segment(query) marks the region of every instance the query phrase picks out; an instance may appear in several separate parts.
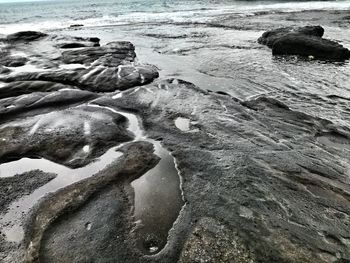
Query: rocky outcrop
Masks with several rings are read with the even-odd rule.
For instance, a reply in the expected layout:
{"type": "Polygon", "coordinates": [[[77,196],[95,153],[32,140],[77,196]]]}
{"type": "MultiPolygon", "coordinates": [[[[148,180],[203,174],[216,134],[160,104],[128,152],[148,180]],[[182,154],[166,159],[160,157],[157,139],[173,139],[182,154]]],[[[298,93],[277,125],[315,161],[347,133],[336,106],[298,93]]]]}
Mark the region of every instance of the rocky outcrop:
{"type": "Polygon", "coordinates": [[[24,94],[16,97],[12,97],[6,98],[0,100],[0,123],[3,123],[12,119],[23,118],[29,116],[33,116],[39,113],[43,113],[50,112],[54,110],[58,110],[64,108],[69,107],[89,101],[97,97],[97,95],[93,93],[86,91],[82,91],[78,89],[73,89],[66,85],[67,88],[56,91],[48,92],[35,92],[28,94],[24,94]]]}
{"type": "Polygon", "coordinates": [[[291,34],[319,37],[321,38],[324,34],[324,29],[320,26],[304,26],[306,27],[301,27],[297,28],[291,27],[279,28],[272,30],[264,32],[260,38],[258,39],[258,43],[265,45],[266,45],[271,48],[272,48],[275,42],[286,35],[291,34]]]}
{"type": "Polygon", "coordinates": [[[75,184],[69,186],[45,198],[33,211],[32,218],[27,224],[27,231],[24,244],[24,256],[26,262],[79,262],[87,260],[112,262],[119,258],[128,261],[128,253],[138,257],[143,257],[140,253],[132,250],[132,239],[130,234],[132,223],[128,217],[130,206],[130,196],[126,191],[130,183],[156,165],[160,158],[153,154],[153,145],[145,142],[134,142],[120,149],[124,154],[120,159],[91,177],[75,184]],[[71,240],[73,232],[75,237],[71,240]],[[81,246],[82,241],[86,244],[81,246]],[[104,243],[109,245],[101,245],[104,243]]]}
{"type": "Polygon", "coordinates": [[[0,58],[0,63],[2,66],[9,67],[19,67],[25,65],[27,63],[28,59],[24,57],[18,56],[5,55],[0,58]]]}
{"type": "MultiPolygon", "coordinates": [[[[317,118],[301,112],[295,111],[277,100],[262,96],[254,100],[240,101],[229,96],[202,91],[188,83],[172,80],[154,85],[150,85],[133,93],[126,91],[123,97],[113,101],[104,101],[106,105],[122,107],[131,111],[137,111],[142,116],[147,132],[155,138],[161,138],[164,145],[172,151],[183,179],[182,186],[187,210],[191,217],[190,233],[184,246],[181,258],[182,262],[234,262],[324,262],[346,262],[350,260],[349,240],[350,236],[349,225],[350,206],[348,177],[349,173],[348,152],[340,149],[348,149],[350,142],[350,129],[336,125],[328,120],[317,118]],[[188,118],[191,122],[189,131],[182,131],[175,128],[174,122],[178,116],[188,118]]],[[[174,228],[175,233],[181,225],[181,220],[174,228]]]]}
{"type": "Polygon", "coordinates": [[[334,41],[329,40],[315,37],[305,37],[302,35],[294,35],[290,34],[281,38],[274,43],[272,50],[273,55],[299,55],[305,57],[311,57],[319,59],[340,60],[345,60],[350,58],[350,50],[344,47],[338,43],[334,41]]]}
{"type": "Polygon", "coordinates": [[[308,26],[307,27],[295,28],[280,28],[265,32],[258,40],[258,42],[272,48],[273,55],[298,55],[304,57],[329,60],[345,60],[350,58],[350,50],[344,47],[340,44],[334,41],[322,38],[324,30],[321,26],[308,26]]]}
{"type": "Polygon", "coordinates": [[[17,41],[7,43],[6,50],[0,61],[0,65],[2,65],[4,70],[2,70],[3,76],[0,76],[0,81],[7,82],[21,82],[21,91],[30,90],[34,87],[42,86],[43,82],[55,83],[73,86],[80,89],[98,92],[109,92],[117,90],[124,90],[135,86],[147,84],[159,76],[156,68],[149,65],[142,65],[135,62],[136,56],[135,49],[132,43],[123,41],[109,43],[100,47],[99,39],[94,37],[86,38],[66,36],[48,35],[42,35],[38,32],[31,32],[29,33],[19,33],[13,36],[7,36],[11,39],[18,39],[17,41]],[[48,47],[49,51],[42,50],[38,53],[30,55],[33,50],[28,50],[28,57],[15,57],[11,55],[12,50],[15,50],[19,40],[24,38],[24,36],[41,42],[48,47]],[[22,72],[10,74],[6,70],[8,66],[34,66],[37,70],[31,70],[28,73],[24,67],[22,72]]]}
{"type": "Polygon", "coordinates": [[[23,31],[8,35],[6,38],[7,41],[12,42],[29,42],[37,40],[43,38],[47,36],[47,34],[41,32],[33,31],[23,31]]]}
{"type": "MultiPolygon", "coordinates": [[[[276,99],[262,95],[243,102],[225,92],[205,91],[186,81],[171,79],[149,84],[158,74],[153,67],[136,63],[134,46],[128,42],[115,42],[99,47],[97,39],[44,36],[26,44],[6,42],[6,54],[13,54],[22,46],[23,57],[28,59],[21,73],[6,66],[1,74],[0,120],[0,171],[10,174],[3,191],[17,198],[26,191],[14,176],[10,169],[41,163],[46,167],[57,167],[57,177],[35,191],[34,174],[29,181],[30,194],[20,202],[12,203],[10,212],[0,211],[0,262],[28,262],[123,262],[127,263],[222,262],[256,263],[260,262],[303,263],[346,262],[350,260],[350,233],[349,229],[350,207],[349,165],[350,131],[348,127],[298,111],[276,99]],[[157,157],[162,146],[166,147],[173,169],[180,173],[184,207],[170,220],[172,229],[164,231],[166,244],[160,244],[153,232],[163,224],[155,224],[142,240],[137,230],[156,217],[134,219],[136,193],[131,182],[160,165],[166,177],[170,172],[168,165],[157,157]],[[16,234],[17,226],[24,226],[23,238],[8,243],[9,230],[16,234]],[[80,43],[86,47],[61,49],[65,43],[80,43]],[[180,118],[186,121],[186,129],[178,128],[176,121],[180,118]],[[38,43],[50,48],[37,51],[38,43]],[[25,72],[26,66],[34,67],[33,72],[25,72]],[[140,242],[148,249],[149,254],[141,249],[140,242]],[[125,116],[134,116],[129,123],[125,116]],[[137,121],[138,116],[143,121],[141,126],[137,121]],[[145,135],[138,125],[145,129],[145,135]]],[[[286,36],[300,35],[304,37],[321,39],[323,31],[319,28],[307,28],[297,33],[281,29],[278,34],[265,35],[264,43],[274,46],[286,36]]],[[[149,192],[163,191],[165,196],[169,193],[156,183],[149,192]]],[[[156,215],[160,217],[175,206],[170,205],[156,215]]],[[[156,202],[151,212],[160,208],[156,202]]],[[[13,200],[3,199],[6,206],[13,200]]]]}
{"type": "Polygon", "coordinates": [[[45,158],[70,167],[80,167],[91,162],[91,160],[99,156],[114,145],[124,142],[132,140],[133,136],[127,130],[127,120],[122,116],[105,109],[88,106],[81,106],[64,110],[35,116],[25,120],[9,122],[0,127],[0,133],[2,137],[8,139],[0,141],[0,160],[4,162],[25,157],[33,157],[40,156],[45,158]]]}
{"type": "Polygon", "coordinates": [[[17,81],[11,82],[7,84],[3,87],[1,88],[0,99],[18,96],[20,95],[33,93],[36,92],[50,92],[57,91],[61,89],[72,89],[76,88],[73,86],[65,85],[60,83],[47,81],[42,81],[38,80],[40,81],[17,81]]]}

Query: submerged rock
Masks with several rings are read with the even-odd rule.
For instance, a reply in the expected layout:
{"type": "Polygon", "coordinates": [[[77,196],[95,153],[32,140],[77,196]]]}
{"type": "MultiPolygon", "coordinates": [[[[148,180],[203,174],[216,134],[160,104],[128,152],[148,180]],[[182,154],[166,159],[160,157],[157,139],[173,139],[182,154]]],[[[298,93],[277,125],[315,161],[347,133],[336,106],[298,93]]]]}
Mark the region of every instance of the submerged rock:
{"type": "Polygon", "coordinates": [[[345,60],[350,58],[350,50],[344,47],[337,42],[322,38],[324,30],[321,26],[307,26],[306,27],[294,28],[290,27],[286,28],[280,28],[265,32],[258,40],[258,42],[272,48],[273,55],[297,55],[305,57],[310,57],[318,59],[335,60],[345,60]]]}

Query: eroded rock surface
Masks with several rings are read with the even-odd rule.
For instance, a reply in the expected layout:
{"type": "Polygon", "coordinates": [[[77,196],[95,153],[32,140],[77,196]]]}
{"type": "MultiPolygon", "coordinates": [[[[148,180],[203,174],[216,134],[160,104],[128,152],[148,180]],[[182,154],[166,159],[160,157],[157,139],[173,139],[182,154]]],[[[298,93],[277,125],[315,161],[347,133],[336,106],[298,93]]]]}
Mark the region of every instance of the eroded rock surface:
{"type": "MultiPolygon", "coordinates": [[[[148,133],[157,138],[162,138],[163,144],[170,149],[175,157],[183,179],[182,186],[186,202],[193,223],[205,217],[213,218],[227,227],[227,233],[235,233],[245,251],[255,256],[242,262],[314,262],[342,262],[350,260],[349,247],[349,215],[350,211],[349,194],[349,167],[347,147],[350,143],[350,128],[338,126],[329,121],[291,110],[288,106],[276,100],[265,97],[243,102],[229,96],[205,92],[188,83],[182,83],[175,80],[148,87],[126,95],[116,101],[105,100],[106,105],[117,105],[126,109],[136,111],[143,117],[148,133]],[[196,132],[182,132],[175,128],[174,120],[179,116],[189,118],[192,122],[191,128],[196,132]]],[[[214,248],[207,256],[214,259],[221,252],[214,248]]],[[[234,262],[234,252],[230,258],[223,262],[234,262]]],[[[196,259],[187,255],[183,260],[196,259]]]]}
{"type": "Polygon", "coordinates": [[[124,155],[116,162],[90,178],[70,186],[44,199],[33,212],[33,221],[29,221],[24,244],[25,248],[25,258],[29,263],[40,259],[41,262],[64,262],[97,261],[107,261],[111,262],[118,258],[127,257],[127,253],[138,253],[129,248],[132,242],[130,233],[132,226],[132,222],[128,216],[131,203],[128,185],[135,179],[156,165],[160,158],[153,154],[153,145],[145,142],[136,142],[119,149],[124,155]]]}
{"type": "MultiPolygon", "coordinates": [[[[136,64],[134,46],[128,42],[115,42],[99,47],[99,39],[64,37],[30,32],[15,35],[3,40],[5,56],[21,56],[27,59],[24,66],[11,67],[2,64],[0,79],[0,161],[0,169],[23,157],[47,159],[55,163],[67,166],[64,175],[60,174],[54,179],[54,191],[40,200],[27,216],[18,216],[25,229],[24,239],[10,243],[5,234],[0,237],[1,260],[6,263],[21,262],[156,262],[162,263],[183,262],[254,262],[309,263],[350,262],[350,201],[349,170],[350,130],[348,126],[296,111],[278,100],[263,95],[244,102],[225,93],[205,91],[188,82],[172,79],[149,84],[158,74],[154,67],[136,64]],[[121,111],[131,112],[141,119],[148,137],[160,142],[174,156],[181,178],[181,188],[185,204],[168,235],[167,242],[159,252],[146,255],[138,246],[137,228],[143,222],[136,222],[134,214],[134,193],[130,183],[158,165],[159,158],[154,152],[154,144],[147,142],[140,129],[135,132],[135,124],[122,115],[121,111]],[[119,157],[92,173],[89,165],[97,163],[107,150],[119,157]],[[184,129],[177,123],[179,119],[186,121],[184,129]]],[[[322,38],[322,28],[310,28],[299,29],[297,34],[312,38],[322,38]]],[[[275,46],[292,29],[282,29],[265,41],[275,46]]],[[[1,209],[0,228],[6,229],[4,218],[12,216],[1,209]]],[[[40,177],[34,174],[26,186],[41,184],[40,177]]],[[[28,194],[19,183],[13,190],[17,196],[28,194]]],[[[2,178],[12,187],[21,177],[2,178]]]]}
{"type": "Polygon", "coordinates": [[[7,82],[22,81],[22,89],[27,90],[34,86],[38,86],[37,81],[44,81],[48,82],[74,86],[80,89],[98,92],[110,92],[118,90],[124,90],[132,87],[149,83],[158,76],[157,70],[153,66],[139,64],[135,61],[136,57],[135,49],[132,43],[123,41],[109,43],[101,47],[98,38],[86,38],[66,36],[49,35],[29,31],[31,32],[20,32],[13,35],[9,35],[3,42],[2,54],[0,65],[5,66],[4,70],[16,67],[16,71],[11,73],[1,70],[0,81],[7,82]],[[24,87],[26,83],[29,87],[24,87]]]}
{"type": "Polygon", "coordinates": [[[1,185],[0,186],[1,199],[0,200],[0,211],[5,212],[9,204],[20,197],[24,195],[29,194],[41,186],[54,179],[57,175],[50,173],[45,173],[40,170],[35,170],[22,174],[18,174],[13,177],[9,178],[0,178],[1,185]]]}
{"type": "Polygon", "coordinates": [[[107,110],[86,106],[80,106],[74,108],[43,114],[17,121],[8,122],[0,127],[0,133],[2,138],[6,138],[0,142],[0,160],[4,162],[25,157],[42,157],[72,167],[79,167],[85,165],[95,158],[99,156],[111,147],[120,143],[132,140],[133,136],[127,130],[127,121],[125,117],[107,110]]]}

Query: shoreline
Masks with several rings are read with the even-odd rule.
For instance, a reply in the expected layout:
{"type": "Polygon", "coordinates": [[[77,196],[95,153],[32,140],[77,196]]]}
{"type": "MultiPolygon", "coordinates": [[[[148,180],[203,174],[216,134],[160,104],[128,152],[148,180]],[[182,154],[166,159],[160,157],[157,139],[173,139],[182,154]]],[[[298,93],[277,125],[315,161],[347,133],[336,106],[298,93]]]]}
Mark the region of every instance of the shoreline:
{"type": "MultiPolygon", "coordinates": [[[[292,13],[263,13],[252,17],[219,16],[205,24],[140,24],[131,26],[83,27],[15,35],[8,43],[7,55],[17,54],[13,60],[21,65],[12,73],[0,73],[4,86],[0,88],[8,92],[0,101],[1,158],[4,163],[14,159],[41,158],[69,167],[62,178],[83,174],[65,187],[39,200],[23,222],[24,241],[17,244],[6,242],[2,232],[0,240],[0,260],[7,262],[37,262],[122,261],[127,263],[142,262],[151,263],[230,262],[233,258],[245,263],[266,262],[327,263],[350,259],[348,222],[350,217],[349,184],[350,115],[348,115],[350,62],[334,63],[308,59],[273,57],[270,49],[257,43],[263,31],[281,27],[320,24],[326,28],[326,38],[336,38],[350,48],[350,23],[343,24],[346,11],[323,11],[323,17],[316,10],[292,13]],[[131,183],[159,164],[164,166],[161,173],[177,173],[179,177],[172,183],[176,193],[182,195],[175,207],[163,181],[151,183],[149,196],[155,203],[149,208],[135,205],[134,199],[144,202],[145,197],[134,192],[131,183]],[[158,242],[156,217],[166,219],[165,210],[171,219],[158,242]],[[152,226],[151,233],[136,232],[142,225],[142,219],[134,215],[148,215],[147,223],[152,226]],[[87,179],[85,169],[100,162],[104,163],[87,179]],[[102,159],[107,150],[118,156],[114,161],[102,159]],[[41,71],[19,72],[29,65],[41,71]],[[136,140],[143,139],[141,127],[146,131],[148,142],[136,140]],[[151,196],[157,190],[162,193],[162,197],[151,196]],[[149,254],[139,249],[143,245],[149,254]]],[[[15,194],[16,198],[34,191],[33,186],[29,185],[27,190],[15,194]]]]}

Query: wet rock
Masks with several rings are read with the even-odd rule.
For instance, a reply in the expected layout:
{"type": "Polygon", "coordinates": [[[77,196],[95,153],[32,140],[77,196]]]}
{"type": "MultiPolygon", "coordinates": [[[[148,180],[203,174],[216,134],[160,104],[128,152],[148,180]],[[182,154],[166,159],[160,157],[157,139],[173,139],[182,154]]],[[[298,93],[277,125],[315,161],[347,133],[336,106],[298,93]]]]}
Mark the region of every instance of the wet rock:
{"type": "Polygon", "coordinates": [[[37,170],[33,170],[33,171],[7,178],[0,178],[0,213],[5,213],[7,209],[9,204],[21,197],[21,196],[29,194],[36,189],[54,179],[57,175],[49,173],[44,173],[43,171],[37,170]]]}
{"type": "Polygon", "coordinates": [[[28,60],[27,58],[19,56],[5,56],[0,58],[0,64],[7,67],[19,67],[25,65],[28,60]]]}
{"type": "Polygon", "coordinates": [[[310,58],[334,60],[345,60],[350,58],[350,50],[344,47],[337,42],[322,38],[325,30],[319,26],[305,26],[307,27],[292,28],[294,27],[280,28],[265,32],[258,40],[258,42],[272,48],[273,55],[297,55],[310,58]]]}
{"type": "Polygon", "coordinates": [[[7,41],[12,42],[29,42],[37,40],[43,38],[47,36],[47,34],[41,32],[31,31],[23,31],[12,34],[11,34],[6,37],[7,41]]]}
{"type": "MultiPolygon", "coordinates": [[[[101,92],[105,92],[119,90],[125,90],[135,86],[147,84],[151,82],[158,77],[158,73],[156,69],[152,67],[133,66],[129,65],[124,66],[120,65],[116,67],[107,67],[99,66],[95,68],[91,68],[84,71],[80,73],[78,78],[78,82],[83,84],[88,89],[92,91],[101,92]]],[[[103,61],[103,64],[109,63],[118,64],[117,62],[107,62],[103,61]]]]}
{"type": "Polygon", "coordinates": [[[83,27],[85,25],[81,24],[73,24],[68,27],[73,28],[83,27]]]}
{"type": "MultiPolygon", "coordinates": [[[[350,130],[323,119],[290,109],[287,105],[264,96],[244,102],[228,96],[202,91],[190,84],[176,80],[170,80],[141,88],[135,92],[126,91],[120,99],[105,101],[106,105],[112,105],[137,112],[142,116],[147,133],[154,138],[162,138],[163,145],[172,151],[182,178],[182,188],[195,230],[187,232],[189,236],[181,254],[184,262],[209,259],[209,262],[231,262],[230,257],[238,254],[242,256],[242,262],[320,262],[346,262],[350,260],[349,240],[350,236],[349,226],[350,210],[348,173],[349,168],[347,147],[350,143],[350,130]],[[196,133],[185,133],[175,128],[174,120],[180,115],[195,122],[196,133]],[[202,225],[219,225],[222,231],[206,230],[202,225]],[[214,223],[195,223],[207,217],[212,218],[214,223]],[[197,101],[194,109],[193,101],[197,101]]],[[[181,225],[181,220],[174,227],[181,225]]]]}
{"type": "Polygon", "coordinates": [[[11,72],[11,70],[2,66],[0,66],[0,74],[6,74],[11,72]]]}
{"type": "Polygon", "coordinates": [[[145,142],[134,142],[120,149],[124,154],[113,164],[91,177],[59,191],[46,198],[35,208],[27,225],[28,229],[26,233],[24,249],[26,250],[26,262],[35,262],[39,259],[43,262],[68,262],[91,261],[114,261],[122,258],[124,262],[136,262],[141,255],[136,251],[132,251],[132,237],[130,233],[132,226],[132,222],[128,214],[130,210],[130,198],[127,187],[132,181],[156,165],[159,159],[153,152],[152,144],[145,142]]]}
{"type": "Polygon", "coordinates": [[[55,43],[55,47],[56,46],[63,49],[69,49],[87,47],[98,47],[100,46],[99,41],[100,43],[100,38],[88,37],[84,37],[86,38],[81,37],[69,36],[55,35],[51,35],[53,36],[49,36],[50,40],[55,43]]]}
{"type": "Polygon", "coordinates": [[[0,160],[3,162],[19,159],[23,157],[44,158],[71,167],[80,167],[89,163],[97,157],[104,153],[109,148],[120,143],[132,140],[133,136],[126,130],[127,120],[123,116],[108,110],[87,106],[82,106],[55,112],[39,115],[18,121],[8,122],[0,127],[1,138],[7,138],[0,141],[0,160]]]}
{"type": "Polygon", "coordinates": [[[60,44],[60,48],[64,49],[68,49],[77,48],[86,47],[86,45],[81,43],[66,43],[61,45],[60,44]]]}
{"type": "Polygon", "coordinates": [[[80,50],[72,50],[66,51],[62,53],[62,61],[67,64],[76,63],[85,64],[89,64],[106,55],[111,59],[116,59],[118,64],[122,61],[128,61],[130,62],[134,60],[136,56],[134,46],[129,42],[113,42],[101,47],[78,49],[80,50]]]}
{"type": "MultiPolygon", "coordinates": [[[[71,88],[69,86],[65,86],[65,88],[57,91],[49,92],[36,92],[28,94],[21,95],[16,97],[11,97],[5,98],[0,100],[0,123],[7,121],[12,118],[18,118],[27,116],[31,116],[44,113],[49,112],[56,109],[57,110],[63,107],[73,106],[78,103],[83,103],[87,101],[91,100],[97,97],[96,94],[87,91],[83,91],[71,88]]],[[[60,87],[55,85],[53,86],[60,87]]]]}
{"type": "Polygon", "coordinates": [[[350,58],[350,50],[344,47],[337,42],[325,39],[313,37],[305,37],[302,35],[294,35],[290,34],[283,37],[276,41],[275,42],[272,48],[273,55],[299,55],[305,57],[312,57],[318,59],[341,60],[345,60],[350,58]]]}
{"type": "MultiPolygon", "coordinates": [[[[35,84],[34,81],[46,82],[53,82],[78,87],[76,88],[98,92],[108,92],[118,90],[124,90],[135,86],[148,84],[159,76],[155,67],[148,65],[142,65],[135,62],[136,57],[135,48],[132,43],[123,41],[109,43],[101,47],[98,38],[85,38],[66,36],[50,35],[41,40],[43,45],[49,47],[47,52],[31,57],[28,63],[32,67],[37,67],[37,70],[31,70],[27,73],[25,67],[21,73],[15,73],[0,77],[0,81],[7,82],[29,81],[38,88],[39,84],[35,84]],[[62,52],[62,48],[67,50],[62,52]]],[[[16,44],[12,44],[8,48],[2,60],[0,60],[0,65],[8,65],[16,62],[9,57],[11,50],[16,48],[16,44]]],[[[30,52],[35,51],[35,46],[28,47],[30,52]]]]}
{"type": "Polygon", "coordinates": [[[73,86],[65,85],[60,83],[45,81],[15,81],[7,84],[3,87],[1,88],[0,99],[17,96],[25,94],[29,94],[35,92],[49,92],[56,91],[62,89],[71,89],[75,88],[73,86]]]}
{"type": "Polygon", "coordinates": [[[304,27],[298,27],[300,28],[291,27],[279,28],[272,30],[264,32],[262,36],[258,39],[258,43],[265,45],[266,45],[271,48],[272,48],[276,40],[279,40],[280,38],[285,36],[291,33],[294,34],[299,34],[303,35],[308,36],[322,37],[324,33],[324,29],[320,26],[306,26],[304,27]]]}
{"type": "MultiPolygon", "coordinates": [[[[23,174],[19,174],[9,178],[0,178],[0,213],[2,214],[6,213],[8,208],[10,204],[25,195],[31,194],[35,190],[44,185],[55,178],[56,176],[55,174],[45,173],[39,170],[34,170],[23,174]]],[[[8,242],[7,241],[3,233],[0,230],[0,261],[5,263],[10,251],[18,251],[18,245],[8,242]]],[[[20,257],[9,261],[15,262],[19,261],[20,257]]]]}

